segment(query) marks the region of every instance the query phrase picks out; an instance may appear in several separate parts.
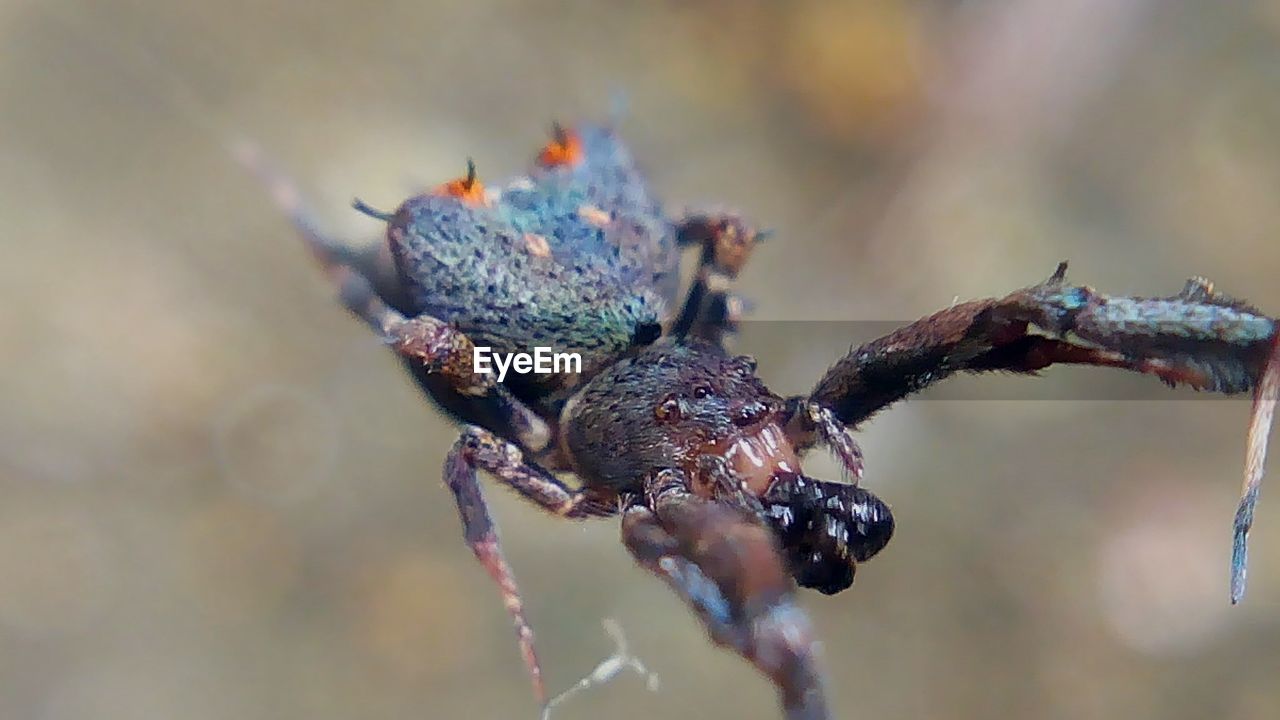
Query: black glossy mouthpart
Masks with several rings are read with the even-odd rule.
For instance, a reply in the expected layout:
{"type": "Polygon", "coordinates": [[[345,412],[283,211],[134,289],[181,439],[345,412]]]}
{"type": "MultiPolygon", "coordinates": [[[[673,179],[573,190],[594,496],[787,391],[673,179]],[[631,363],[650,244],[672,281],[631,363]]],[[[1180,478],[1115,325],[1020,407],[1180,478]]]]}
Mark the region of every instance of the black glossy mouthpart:
{"type": "Polygon", "coordinates": [[[887,545],[894,531],[894,520],[889,507],[871,492],[853,485],[815,480],[799,474],[786,473],[779,475],[761,499],[769,522],[776,532],[794,578],[800,586],[815,589],[826,594],[834,594],[848,588],[853,582],[857,563],[870,559],[887,545]]]}

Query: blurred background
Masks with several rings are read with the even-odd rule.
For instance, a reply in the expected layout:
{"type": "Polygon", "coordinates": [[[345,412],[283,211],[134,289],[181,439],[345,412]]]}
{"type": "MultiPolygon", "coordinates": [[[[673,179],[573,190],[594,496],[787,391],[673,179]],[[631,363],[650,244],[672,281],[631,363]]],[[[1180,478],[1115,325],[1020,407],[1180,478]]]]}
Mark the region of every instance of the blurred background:
{"type": "MultiPolygon", "coordinates": [[[[765,321],[907,321],[961,299],[1002,293],[1044,278],[1066,257],[1075,279],[1114,293],[1171,294],[1193,273],[1280,312],[1280,1],[1113,0],[661,2],[382,1],[169,3],[139,0],[6,0],[0,4],[0,291],[0,718],[16,720],[530,718],[536,714],[499,598],[465,547],[438,469],[456,430],[425,403],[390,354],[341,310],[285,220],[226,150],[232,138],[250,137],[301,183],[328,229],[355,242],[375,242],[379,227],[347,208],[353,195],[388,208],[413,191],[459,174],[468,155],[491,181],[522,171],[553,119],[605,118],[625,94],[624,131],[671,211],[727,203],[776,231],[741,281],[765,321]]],[[[824,639],[833,705],[841,718],[1272,718],[1280,716],[1280,493],[1263,492],[1246,603],[1228,606],[1229,529],[1239,486],[1249,403],[1164,391],[1144,377],[1135,397],[1101,394],[1104,371],[1053,369],[1046,380],[976,378],[962,400],[926,399],[883,413],[862,429],[868,485],[894,505],[899,535],[841,596],[803,596],[824,639]]],[[[534,625],[551,690],[567,688],[611,651],[600,620],[616,618],[663,685],[653,694],[632,674],[565,704],[556,718],[776,718],[772,688],[736,657],[713,648],[683,604],[628,559],[613,521],[566,524],[489,490],[534,625]]],[[[804,391],[851,340],[812,332],[778,340],[778,323],[749,324],[740,341],[778,392],[804,391]]],[[[833,463],[813,456],[812,475],[837,477],[833,463]]]]}

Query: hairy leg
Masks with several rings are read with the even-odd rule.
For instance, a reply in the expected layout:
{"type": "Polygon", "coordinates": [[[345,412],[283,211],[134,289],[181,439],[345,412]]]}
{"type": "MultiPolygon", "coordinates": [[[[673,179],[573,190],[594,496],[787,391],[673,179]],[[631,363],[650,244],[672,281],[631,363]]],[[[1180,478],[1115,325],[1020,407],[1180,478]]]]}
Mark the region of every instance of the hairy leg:
{"type": "Polygon", "coordinates": [[[832,410],[812,400],[802,397],[792,397],[787,400],[788,418],[785,429],[788,438],[797,450],[804,451],[821,442],[836,456],[846,474],[846,479],[856,485],[863,477],[863,452],[847,427],[832,410]]]}
{"type": "Polygon", "coordinates": [[[998,298],[965,302],[934,314],[853,350],[827,372],[809,397],[852,427],[886,406],[961,371],[1002,371],[1031,374],[1057,362],[1121,368],[1154,375],[1169,384],[1187,384],[1198,389],[1229,393],[1243,392],[1256,387],[1276,334],[1277,322],[1249,305],[1214,293],[1205,281],[1194,280],[1178,295],[1162,298],[1110,297],[1087,287],[1066,284],[1064,263],[1048,281],[998,298]]]}
{"type": "Polygon", "coordinates": [[[504,603],[515,625],[519,645],[539,703],[545,704],[547,699],[540,666],[533,646],[533,633],[524,616],[523,604],[514,575],[503,554],[494,524],[490,516],[478,482],[477,470],[484,470],[529,501],[560,517],[575,518],[612,515],[617,512],[616,503],[612,498],[566,487],[549,472],[534,464],[525,462],[522,449],[479,427],[467,427],[446,457],[444,479],[454,496],[462,523],[466,542],[500,589],[504,603]]]}
{"type": "Polygon", "coordinates": [[[854,426],[886,406],[958,372],[1003,371],[1029,374],[1059,362],[1120,368],[1150,374],[1171,385],[1187,384],[1197,389],[1225,393],[1254,392],[1245,487],[1235,521],[1232,572],[1232,600],[1240,600],[1244,586],[1245,539],[1251,525],[1280,376],[1280,338],[1276,320],[1244,302],[1215,292],[1209,281],[1192,278],[1176,296],[1153,298],[1110,296],[1065,282],[1065,263],[1046,281],[1000,298],[972,301],[943,310],[853,350],[826,373],[809,397],[847,425],[854,426]]]}
{"type": "Polygon", "coordinates": [[[744,312],[745,301],[730,292],[731,287],[755,246],[767,236],[750,228],[736,215],[727,213],[693,214],[683,220],[677,228],[677,239],[680,246],[701,245],[701,251],[698,266],[680,314],[672,327],[671,334],[680,337],[693,336],[721,344],[725,336],[734,332],[744,312]]]}
{"type": "Polygon", "coordinates": [[[551,434],[546,422],[502,385],[498,384],[492,374],[476,372],[474,366],[474,345],[466,335],[444,321],[425,315],[407,318],[375,299],[370,299],[364,307],[371,324],[377,322],[388,345],[403,357],[420,362],[427,371],[445,378],[453,390],[464,396],[481,399],[494,407],[504,430],[525,447],[536,452],[546,449],[550,442],[551,434]]]}
{"type": "Polygon", "coordinates": [[[753,515],[693,495],[682,472],[670,469],[649,480],[644,498],[630,497],[624,505],[622,529],[623,541],[640,564],[663,579],[690,604],[715,642],[740,654],[775,682],[789,720],[822,720],[828,717],[821,673],[817,665],[818,648],[806,614],[792,601],[793,584],[779,556],[773,532],[753,515]]]}

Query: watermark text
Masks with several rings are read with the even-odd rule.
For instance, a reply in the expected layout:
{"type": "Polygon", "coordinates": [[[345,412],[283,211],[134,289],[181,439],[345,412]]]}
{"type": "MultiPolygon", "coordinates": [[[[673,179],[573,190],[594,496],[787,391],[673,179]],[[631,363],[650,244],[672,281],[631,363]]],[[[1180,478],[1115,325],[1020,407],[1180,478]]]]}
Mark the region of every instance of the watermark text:
{"type": "Polygon", "coordinates": [[[572,352],[556,352],[550,347],[534,347],[532,353],[512,353],[494,352],[492,348],[487,346],[475,346],[473,356],[473,371],[478,374],[493,374],[496,369],[498,382],[503,382],[508,372],[512,370],[519,374],[533,374],[552,375],[581,373],[582,367],[581,354],[572,352]]]}

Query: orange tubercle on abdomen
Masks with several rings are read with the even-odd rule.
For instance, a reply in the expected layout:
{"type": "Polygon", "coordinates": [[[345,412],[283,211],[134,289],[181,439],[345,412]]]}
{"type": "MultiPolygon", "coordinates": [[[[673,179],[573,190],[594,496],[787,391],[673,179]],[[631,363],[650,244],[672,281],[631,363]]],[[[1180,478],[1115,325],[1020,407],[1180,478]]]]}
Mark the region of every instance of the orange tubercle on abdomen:
{"type": "Polygon", "coordinates": [[[431,193],[435,195],[453,197],[468,205],[481,206],[487,204],[484,185],[477,178],[474,162],[469,159],[467,163],[467,173],[464,177],[455,179],[437,186],[431,193]]]}
{"type": "Polygon", "coordinates": [[[580,137],[573,131],[556,124],[553,129],[553,140],[545,146],[538,155],[537,162],[540,166],[547,168],[576,165],[583,159],[584,154],[580,137]]]}

